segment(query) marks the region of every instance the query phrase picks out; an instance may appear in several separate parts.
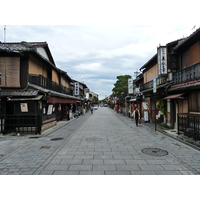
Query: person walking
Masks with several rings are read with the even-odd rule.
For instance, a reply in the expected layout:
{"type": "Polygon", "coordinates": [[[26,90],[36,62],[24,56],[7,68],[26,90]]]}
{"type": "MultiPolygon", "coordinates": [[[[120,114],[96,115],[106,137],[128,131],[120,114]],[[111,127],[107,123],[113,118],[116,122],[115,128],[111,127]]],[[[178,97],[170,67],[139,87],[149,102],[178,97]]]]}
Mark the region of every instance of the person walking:
{"type": "Polygon", "coordinates": [[[131,115],[131,110],[129,105],[128,107],[128,116],[130,119],[131,115]]]}
{"type": "Polygon", "coordinates": [[[83,115],[85,115],[85,106],[82,106],[83,110],[83,115]]]}
{"type": "Polygon", "coordinates": [[[138,126],[138,122],[140,118],[140,113],[138,109],[139,108],[135,108],[135,109],[132,114],[132,116],[135,120],[136,124],[136,126],[138,126]]]}
{"type": "Polygon", "coordinates": [[[93,114],[93,105],[90,105],[91,114],[93,114]]]}

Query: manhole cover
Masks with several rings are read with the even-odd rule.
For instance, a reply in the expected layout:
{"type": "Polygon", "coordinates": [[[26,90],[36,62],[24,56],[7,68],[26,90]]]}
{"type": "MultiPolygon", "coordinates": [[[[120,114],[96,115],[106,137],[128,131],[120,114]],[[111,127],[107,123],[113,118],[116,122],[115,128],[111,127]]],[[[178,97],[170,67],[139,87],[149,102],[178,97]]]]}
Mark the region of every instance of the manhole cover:
{"type": "Polygon", "coordinates": [[[102,141],[102,138],[90,137],[91,138],[86,138],[87,141],[102,141]]]}
{"type": "Polygon", "coordinates": [[[52,147],[50,146],[43,146],[39,149],[50,149],[52,147]]]}
{"type": "Polygon", "coordinates": [[[143,149],[142,152],[145,154],[153,156],[164,156],[168,155],[168,152],[164,150],[156,148],[145,148],[147,149],[143,149]]]}
{"type": "Polygon", "coordinates": [[[63,140],[63,138],[52,138],[51,141],[54,141],[63,140]]]}

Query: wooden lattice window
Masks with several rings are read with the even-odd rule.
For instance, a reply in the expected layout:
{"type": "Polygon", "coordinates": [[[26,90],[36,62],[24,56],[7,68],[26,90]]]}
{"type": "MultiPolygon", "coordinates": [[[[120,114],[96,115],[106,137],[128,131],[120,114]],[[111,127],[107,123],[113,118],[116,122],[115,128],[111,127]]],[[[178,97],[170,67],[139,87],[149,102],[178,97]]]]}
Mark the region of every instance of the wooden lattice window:
{"type": "Polygon", "coordinates": [[[18,57],[0,57],[0,73],[2,74],[1,83],[1,87],[12,87],[17,88],[15,87],[20,87],[20,58],[18,57]]]}

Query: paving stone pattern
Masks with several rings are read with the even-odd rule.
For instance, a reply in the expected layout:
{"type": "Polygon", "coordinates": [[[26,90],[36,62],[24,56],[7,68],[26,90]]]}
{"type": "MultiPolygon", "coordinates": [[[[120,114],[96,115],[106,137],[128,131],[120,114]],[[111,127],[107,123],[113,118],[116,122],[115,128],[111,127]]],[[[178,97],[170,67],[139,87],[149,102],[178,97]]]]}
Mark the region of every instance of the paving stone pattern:
{"type": "Polygon", "coordinates": [[[101,107],[97,110],[91,115],[89,111],[86,115],[72,121],[67,121],[59,122],[57,126],[45,131],[42,135],[37,138],[30,138],[30,136],[4,136],[0,137],[0,174],[3,175],[90,175],[191,175],[200,173],[200,152],[187,145],[166,136],[161,133],[150,130],[143,125],[136,127],[133,120],[115,112],[109,108],[101,107]],[[154,148],[163,149],[169,153],[165,156],[152,156],[141,153],[144,148],[154,148]],[[59,138],[59,140],[51,140],[51,139],[59,138]]]}

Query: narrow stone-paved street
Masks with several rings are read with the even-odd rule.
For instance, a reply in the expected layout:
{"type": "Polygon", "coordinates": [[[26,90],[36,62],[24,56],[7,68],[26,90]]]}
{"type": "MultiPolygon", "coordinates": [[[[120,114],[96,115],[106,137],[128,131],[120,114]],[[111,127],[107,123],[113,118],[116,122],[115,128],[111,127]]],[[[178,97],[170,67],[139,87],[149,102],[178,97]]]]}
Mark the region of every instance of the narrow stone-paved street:
{"type": "Polygon", "coordinates": [[[143,124],[136,127],[134,122],[130,119],[126,118],[122,115],[116,113],[111,109],[103,107],[99,107],[92,115],[89,111],[86,115],[72,121],[65,121],[59,122],[57,126],[46,131],[40,136],[0,136],[0,174],[3,175],[94,175],[191,175],[200,173],[200,152],[187,145],[166,136],[158,132],[153,131],[147,128],[143,124]]]}

